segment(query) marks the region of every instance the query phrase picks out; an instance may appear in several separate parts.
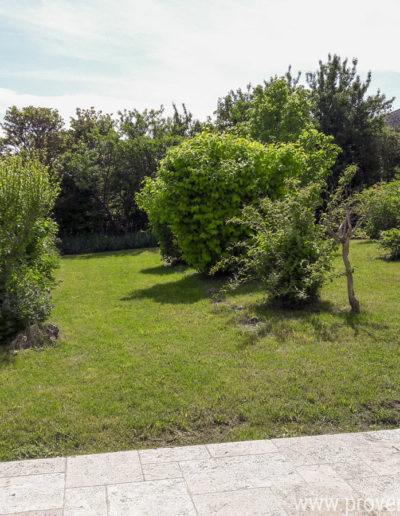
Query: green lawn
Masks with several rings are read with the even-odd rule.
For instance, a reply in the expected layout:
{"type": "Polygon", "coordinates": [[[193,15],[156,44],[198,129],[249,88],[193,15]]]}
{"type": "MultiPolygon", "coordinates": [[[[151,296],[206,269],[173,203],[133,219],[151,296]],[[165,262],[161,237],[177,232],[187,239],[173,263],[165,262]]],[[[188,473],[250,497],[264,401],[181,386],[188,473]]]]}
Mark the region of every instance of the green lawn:
{"type": "Polygon", "coordinates": [[[41,351],[28,350],[14,355],[3,354],[0,359],[0,460],[161,446],[373,429],[400,426],[400,264],[379,259],[380,252],[373,243],[355,242],[351,254],[356,269],[355,286],[363,313],[355,317],[348,314],[344,277],[337,278],[323,290],[323,302],[312,310],[285,312],[262,307],[263,294],[254,287],[229,296],[219,304],[210,300],[210,290],[218,286],[218,281],[205,278],[186,267],[170,268],[162,266],[157,249],[129,251],[64,258],[58,275],[60,283],[55,292],[55,308],[51,320],[61,327],[61,338],[55,346],[41,351]],[[259,325],[247,324],[251,316],[258,316],[259,325]]]}

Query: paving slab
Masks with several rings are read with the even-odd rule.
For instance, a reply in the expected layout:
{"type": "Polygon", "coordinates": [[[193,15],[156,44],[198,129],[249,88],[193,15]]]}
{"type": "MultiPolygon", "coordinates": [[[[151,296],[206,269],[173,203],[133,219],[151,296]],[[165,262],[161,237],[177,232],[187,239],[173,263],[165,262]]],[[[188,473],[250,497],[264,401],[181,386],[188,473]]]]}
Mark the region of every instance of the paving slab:
{"type": "Polygon", "coordinates": [[[110,516],[132,516],[133,514],[139,516],[168,516],[172,515],[181,516],[196,516],[196,510],[187,489],[185,482],[181,479],[176,479],[172,480],[164,480],[132,483],[116,485],[108,487],[109,509],[110,516]]]}
{"type": "Polygon", "coordinates": [[[0,514],[4,514],[33,511],[58,509],[63,507],[64,491],[64,474],[57,473],[57,474],[23,476],[4,478],[0,478],[0,514]]]}
{"type": "Polygon", "coordinates": [[[208,459],[210,455],[207,450],[206,446],[198,446],[175,447],[167,448],[151,449],[139,451],[140,460],[142,464],[151,463],[160,463],[165,462],[195,460],[204,459],[208,459]]]}
{"type": "Polygon", "coordinates": [[[269,488],[257,488],[255,489],[248,489],[215,493],[211,493],[200,495],[194,495],[193,498],[199,516],[217,515],[220,516],[241,516],[245,515],[249,516],[288,516],[282,505],[281,501],[276,497],[269,488]]]}
{"type": "Polygon", "coordinates": [[[28,460],[7,462],[0,463],[0,477],[11,477],[18,476],[42,474],[61,473],[65,472],[66,458],[51,458],[49,459],[28,460]]]}
{"type": "Polygon", "coordinates": [[[143,474],[139,458],[138,451],[121,452],[89,455],[71,457],[67,459],[66,476],[66,487],[83,487],[113,484],[143,480],[143,474]]]}
{"type": "Polygon", "coordinates": [[[232,516],[265,516],[329,514],[374,515],[392,514],[400,516],[400,429],[394,430],[288,438],[153,449],[0,463],[0,515],[41,516],[153,516],[205,516],[209,515],[232,516]]]}
{"type": "Polygon", "coordinates": [[[65,491],[64,512],[64,516],[107,516],[107,509],[106,486],[93,486],[91,487],[83,487],[67,488],[65,491]]]}

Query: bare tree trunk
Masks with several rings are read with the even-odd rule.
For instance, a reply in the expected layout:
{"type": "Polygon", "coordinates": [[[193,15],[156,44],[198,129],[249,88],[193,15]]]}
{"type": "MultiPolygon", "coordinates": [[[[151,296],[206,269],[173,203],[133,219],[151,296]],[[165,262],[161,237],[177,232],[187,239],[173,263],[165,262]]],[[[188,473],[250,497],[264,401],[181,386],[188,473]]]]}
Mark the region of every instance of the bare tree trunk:
{"type": "Polygon", "coordinates": [[[360,313],[360,306],[359,301],[355,298],[354,288],[352,268],[349,260],[349,256],[350,238],[346,238],[342,243],[342,256],[345,267],[347,280],[348,299],[353,313],[360,313]]]}

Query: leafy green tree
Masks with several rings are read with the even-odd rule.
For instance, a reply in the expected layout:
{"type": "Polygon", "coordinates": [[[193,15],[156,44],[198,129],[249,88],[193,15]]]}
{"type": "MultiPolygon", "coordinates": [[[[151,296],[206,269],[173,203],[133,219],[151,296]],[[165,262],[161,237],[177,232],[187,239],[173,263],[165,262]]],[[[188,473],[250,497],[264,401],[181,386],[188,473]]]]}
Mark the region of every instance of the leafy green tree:
{"type": "Polygon", "coordinates": [[[312,115],[313,106],[310,100],[309,92],[301,86],[293,87],[289,84],[286,78],[275,78],[264,84],[264,86],[257,86],[253,92],[251,105],[248,113],[249,117],[248,124],[250,136],[258,141],[266,144],[284,142],[284,143],[295,142],[300,136],[302,132],[315,128],[315,122],[312,115]]]}
{"type": "Polygon", "coordinates": [[[115,162],[114,149],[118,139],[114,121],[111,115],[97,111],[93,108],[83,109],[77,108],[75,117],[71,117],[70,128],[67,135],[68,147],[62,156],[61,191],[56,203],[55,210],[56,219],[59,224],[61,236],[106,231],[114,222],[110,205],[111,189],[111,178],[114,172],[113,166],[115,162]]]}
{"type": "Polygon", "coordinates": [[[55,174],[60,162],[60,157],[65,149],[66,141],[63,121],[57,110],[48,108],[30,106],[19,109],[15,105],[6,110],[4,121],[1,125],[5,135],[2,141],[3,152],[6,151],[11,153],[30,156],[34,155],[38,157],[42,163],[47,166],[51,174],[55,174]]]}
{"type": "Polygon", "coordinates": [[[219,99],[216,113],[216,126],[217,130],[232,132],[238,135],[252,138],[263,143],[294,142],[302,132],[316,127],[316,121],[313,116],[313,104],[310,97],[310,92],[298,84],[300,75],[293,77],[290,68],[284,77],[274,77],[255,87],[249,84],[245,91],[241,90],[231,91],[224,97],[219,99]]]}
{"type": "Polygon", "coordinates": [[[318,71],[307,74],[306,79],[311,91],[311,95],[315,106],[315,116],[319,123],[320,128],[325,134],[334,136],[335,142],[342,150],[331,177],[331,184],[336,185],[346,167],[353,164],[357,165],[357,172],[353,180],[353,185],[371,185],[380,180],[393,178],[394,170],[392,163],[388,168],[383,157],[384,149],[382,145],[382,137],[385,130],[385,115],[391,107],[393,99],[388,101],[385,96],[378,91],[375,95],[367,95],[371,80],[371,72],[368,73],[367,79],[363,82],[357,72],[357,59],[352,59],[352,64],[348,65],[347,59],[343,60],[337,55],[329,55],[327,63],[320,61],[318,71]]]}
{"type": "Polygon", "coordinates": [[[34,323],[40,323],[47,318],[52,307],[50,289],[54,281],[53,272],[57,264],[57,255],[55,247],[56,226],[50,216],[58,191],[58,186],[50,181],[47,167],[37,160],[27,160],[14,155],[0,159],[0,342],[5,342],[19,331],[34,323]]]}
{"type": "Polygon", "coordinates": [[[72,146],[71,150],[64,155],[64,172],[61,197],[55,212],[64,233],[81,232],[85,233],[94,231],[101,232],[117,231],[118,221],[113,205],[116,194],[115,189],[115,172],[118,156],[117,151],[119,135],[112,129],[106,136],[97,132],[89,134],[91,141],[90,146],[82,139],[72,146]],[[85,227],[78,227],[76,223],[81,219],[85,227]],[[83,204],[77,203],[78,199],[86,200],[83,204]],[[67,227],[68,218],[70,222],[67,227]]]}
{"type": "Polygon", "coordinates": [[[253,96],[253,88],[251,84],[248,84],[246,90],[239,89],[230,91],[226,96],[218,99],[217,109],[214,114],[216,115],[216,128],[221,131],[230,131],[237,127],[247,123],[249,119],[249,113],[253,96]]]}
{"type": "Polygon", "coordinates": [[[96,146],[96,136],[99,135],[105,136],[115,128],[115,122],[110,114],[104,114],[101,110],[96,111],[94,107],[86,109],[77,108],[75,117],[71,117],[70,122],[71,129],[68,134],[73,143],[84,142],[91,148],[96,146]]]}

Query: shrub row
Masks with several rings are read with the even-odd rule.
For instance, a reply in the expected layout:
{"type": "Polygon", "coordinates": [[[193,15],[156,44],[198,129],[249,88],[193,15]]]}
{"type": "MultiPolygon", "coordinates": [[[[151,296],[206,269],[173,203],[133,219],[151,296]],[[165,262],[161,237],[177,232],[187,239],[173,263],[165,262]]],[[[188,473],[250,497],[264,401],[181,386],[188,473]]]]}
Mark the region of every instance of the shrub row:
{"type": "Polygon", "coordinates": [[[98,252],[114,251],[128,249],[133,249],[151,247],[157,246],[157,240],[151,232],[140,231],[133,233],[128,233],[120,235],[110,235],[98,233],[94,233],[76,236],[66,236],[59,240],[58,245],[61,253],[67,255],[93,253],[98,252]]]}

